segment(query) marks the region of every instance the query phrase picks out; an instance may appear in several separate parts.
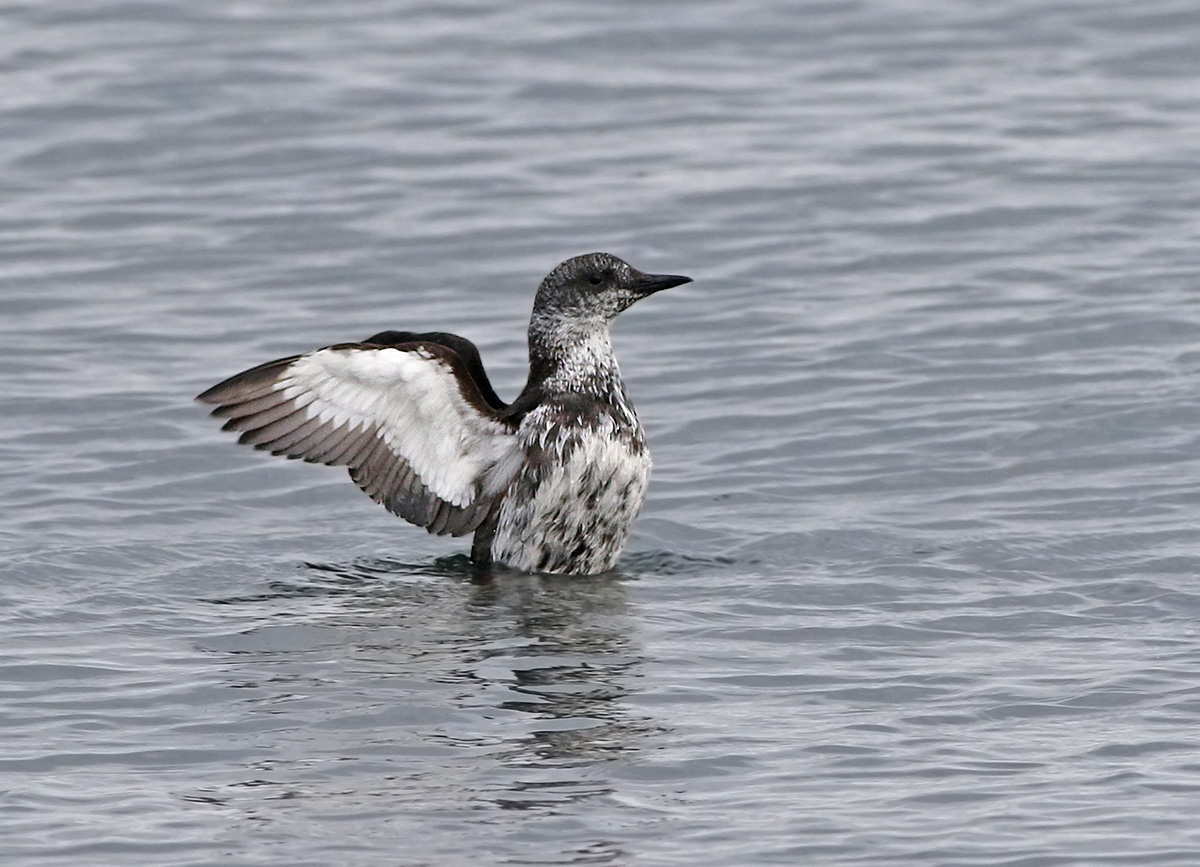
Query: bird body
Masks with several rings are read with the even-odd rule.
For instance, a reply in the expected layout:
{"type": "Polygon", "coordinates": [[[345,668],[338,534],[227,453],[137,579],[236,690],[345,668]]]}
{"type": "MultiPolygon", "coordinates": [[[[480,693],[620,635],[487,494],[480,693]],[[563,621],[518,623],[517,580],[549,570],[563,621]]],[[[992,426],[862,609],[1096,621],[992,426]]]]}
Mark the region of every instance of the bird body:
{"type": "Polygon", "coordinates": [[[516,431],[523,462],[498,510],[489,558],[526,571],[594,573],[610,569],[624,545],[633,520],[643,503],[652,466],[642,430],[630,407],[572,407],[567,403],[549,402],[529,412],[516,431]]]}
{"type": "Polygon", "coordinates": [[[609,337],[611,319],[641,297],[690,281],[677,275],[645,275],[614,256],[597,252],[565,261],[547,276],[538,290],[529,329],[530,373],[526,386],[513,404],[505,404],[493,391],[473,343],[454,334],[385,331],[357,344],[342,344],[254,367],[207,390],[197,399],[218,405],[213,414],[227,419],[225,429],[242,431],[240,442],[305,461],[348,466],[352,479],[373,499],[405,519],[434,533],[475,534],[471,555],[476,564],[550,573],[591,574],[612,568],[645,495],[651,465],[644,434],[624,388],[609,337]]]}

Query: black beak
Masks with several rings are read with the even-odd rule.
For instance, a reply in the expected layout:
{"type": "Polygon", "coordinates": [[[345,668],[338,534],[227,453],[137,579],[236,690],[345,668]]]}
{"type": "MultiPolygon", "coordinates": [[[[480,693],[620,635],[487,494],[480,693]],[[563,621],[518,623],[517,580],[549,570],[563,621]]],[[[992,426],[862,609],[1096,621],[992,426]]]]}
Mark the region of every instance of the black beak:
{"type": "Polygon", "coordinates": [[[636,279],[635,286],[636,290],[644,296],[691,282],[691,278],[677,275],[664,275],[642,274],[636,279]]]}

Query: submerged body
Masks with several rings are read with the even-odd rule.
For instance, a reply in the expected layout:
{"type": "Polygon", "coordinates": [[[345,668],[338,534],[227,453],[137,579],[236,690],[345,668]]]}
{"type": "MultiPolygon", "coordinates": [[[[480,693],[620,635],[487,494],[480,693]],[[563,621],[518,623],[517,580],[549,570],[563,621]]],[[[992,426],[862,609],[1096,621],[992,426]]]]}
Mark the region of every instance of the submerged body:
{"type": "Polygon", "coordinates": [[[228,419],[225,428],[243,431],[240,441],[290,457],[349,467],[351,476],[368,495],[405,519],[436,533],[475,534],[472,557],[476,564],[552,573],[591,574],[612,568],[645,497],[651,464],[642,429],[624,389],[609,338],[609,322],[638,298],[690,281],[676,275],[644,275],[610,254],[596,253],[567,260],[547,276],[539,288],[529,329],[530,377],[520,396],[510,405],[501,401],[492,389],[473,343],[453,334],[382,332],[359,344],[343,344],[262,365],[234,376],[203,393],[197,399],[218,405],[213,414],[228,419]]]}

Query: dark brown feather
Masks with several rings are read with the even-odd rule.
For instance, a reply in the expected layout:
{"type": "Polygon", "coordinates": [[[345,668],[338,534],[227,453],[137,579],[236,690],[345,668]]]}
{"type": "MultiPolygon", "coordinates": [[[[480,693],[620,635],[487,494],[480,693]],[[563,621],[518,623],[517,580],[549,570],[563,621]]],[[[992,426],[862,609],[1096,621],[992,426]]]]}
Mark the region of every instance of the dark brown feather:
{"type": "Polygon", "coordinates": [[[267,415],[276,418],[261,418],[257,416],[251,418],[227,422],[223,429],[229,430],[233,429],[231,422],[241,420],[243,432],[239,438],[239,443],[256,446],[273,443],[296,430],[309,420],[303,408],[294,408],[291,412],[279,418],[276,409],[269,410],[267,415]]]}

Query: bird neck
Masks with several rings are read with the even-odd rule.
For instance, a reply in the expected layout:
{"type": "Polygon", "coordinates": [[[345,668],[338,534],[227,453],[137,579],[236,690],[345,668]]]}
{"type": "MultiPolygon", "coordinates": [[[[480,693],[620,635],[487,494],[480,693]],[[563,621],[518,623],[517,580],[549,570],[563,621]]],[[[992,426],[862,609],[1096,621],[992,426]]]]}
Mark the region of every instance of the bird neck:
{"type": "Polygon", "coordinates": [[[589,394],[604,397],[622,392],[620,374],[613,351],[607,322],[601,319],[587,319],[556,316],[535,316],[531,321],[529,331],[529,346],[531,381],[537,381],[544,393],[589,394]]]}

